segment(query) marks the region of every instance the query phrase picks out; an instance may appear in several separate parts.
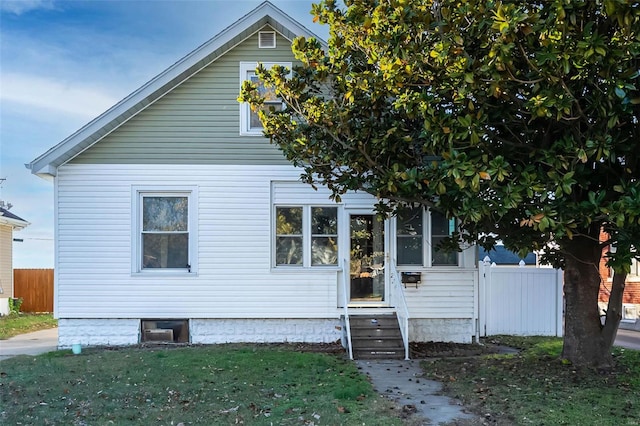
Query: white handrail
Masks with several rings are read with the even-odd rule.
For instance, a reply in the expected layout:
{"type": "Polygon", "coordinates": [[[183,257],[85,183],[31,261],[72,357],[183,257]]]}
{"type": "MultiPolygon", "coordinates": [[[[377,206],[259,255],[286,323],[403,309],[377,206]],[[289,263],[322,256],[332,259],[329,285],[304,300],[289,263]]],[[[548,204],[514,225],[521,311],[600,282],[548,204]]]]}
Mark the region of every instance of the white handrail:
{"type": "Polygon", "coordinates": [[[347,286],[348,278],[350,275],[346,268],[348,264],[347,260],[343,259],[342,285],[343,299],[343,306],[345,322],[348,354],[350,360],[353,360],[353,351],[351,339],[350,322],[348,308],[348,299],[347,286]]]}
{"type": "Polygon", "coordinates": [[[401,332],[403,339],[405,354],[405,360],[409,360],[409,317],[410,319],[409,311],[404,292],[400,276],[398,272],[394,261],[390,259],[389,263],[391,267],[389,269],[390,273],[391,293],[391,301],[396,308],[396,314],[398,319],[401,332]]]}

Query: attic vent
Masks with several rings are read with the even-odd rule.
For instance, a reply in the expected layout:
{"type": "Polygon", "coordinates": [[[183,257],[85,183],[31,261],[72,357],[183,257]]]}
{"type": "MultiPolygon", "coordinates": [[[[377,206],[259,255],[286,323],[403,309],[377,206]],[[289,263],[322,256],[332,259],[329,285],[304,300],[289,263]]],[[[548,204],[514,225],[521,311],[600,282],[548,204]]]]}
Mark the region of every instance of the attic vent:
{"type": "Polygon", "coordinates": [[[275,48],[276,46],[276,35],[275,31],[260,31],[259,34],[259,48],[275,48]]]}

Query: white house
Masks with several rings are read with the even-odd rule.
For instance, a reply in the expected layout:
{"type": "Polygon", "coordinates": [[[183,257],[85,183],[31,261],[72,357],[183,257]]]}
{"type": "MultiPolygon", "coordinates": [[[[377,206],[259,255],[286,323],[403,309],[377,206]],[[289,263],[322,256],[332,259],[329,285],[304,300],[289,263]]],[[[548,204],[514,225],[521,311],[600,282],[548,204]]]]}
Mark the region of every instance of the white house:
{"type": "Polygon", "coordinates": [[[373,212],[374,198],[366,193],[347,193],[338,204],[331,201],[327,190],[315,190],[299,181],[300,171],[288,163],[277,148],[262,136],[257,116],[236,100],[242,81],[253,78],[257,62],[292,65],[295,61],[289,47],[294,37],[314,35],[267,1],[95,119],[27,165],[33,174],[54,180],[55,196],[55,315],[59,320],[59,347],[64,348],[76,343],[91,345],[128,345],[156,338],[193,343],[306,341],[329,342],[347,338],[349,319],[362,314],[397,313],[405,340],[469,342],[478,334],[478,271],[476,247],[452,255],[439,252],[432,247],[455,229],[455,223],[434,212],[420,209],[401,218],[379,221],[373,212]],[[419,282],[402,285],[401,272],[407,281],[419,282]]]}

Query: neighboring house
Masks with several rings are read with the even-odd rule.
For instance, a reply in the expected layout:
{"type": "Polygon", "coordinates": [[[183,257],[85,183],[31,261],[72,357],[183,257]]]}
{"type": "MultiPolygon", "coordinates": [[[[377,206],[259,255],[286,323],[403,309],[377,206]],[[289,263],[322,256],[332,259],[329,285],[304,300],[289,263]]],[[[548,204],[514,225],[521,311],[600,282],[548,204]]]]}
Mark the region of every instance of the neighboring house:
{"type": "Polygon", "coordinates": [[[523,259],[516,253],[507,249],[501,245],[496,245],[494,248],[488,251],[480,247],[478,249],[478,261],[484,261],[487,256],[490,258],[490,262],[494,263],[499,266],[504,265],[519,265],[522,260],[525,266],[538,266],[537,254],[532,252],[528,253],[523,259]]]}
{"type": "MultiPolygon", "coordinates": [[[[630,271],[626,278],[623,299],[622,320],[619,328],[640,330],[640,263],[637,259],[633,259],[630,271]]],[[[599,294],[599,305],[602,312],[606,310],[613,279],[613,271],[606,266],[606,259],[602,258],[600,262],[599,268],[602,279],[599,294]]],[[[600,241],[606,241],[607,235],[601,231],[600,241]]],[[[608,246],[603,249],[603,253],[610,251],[608,246]]]]}
{"type": "Polygon", "coordinates": [[[29,225],[28,222],[9,211],[10,204],[6,206],[4,202],[0,201],[0,315],[7,315],[9,312],[9,298],[13,298],[13,265],[12,261],[13,255],[13,232],[18,231],[29,225]]]}
{"type": "Polygon", "coordinates": [[[478,271],[476,246],[449,255],[432,248],[455,230],[455,223],[437,212],[418,209],[399,218],[379,221],[372,208],[378,200],[364,192],[345,194],[339,204],[330,200],[328,189],[317,190],[299,181],[300,174],[264,136],[257,115],[236,101],[242,81],[252,78],[256,63],[291,65],[295,61],[289,47],[294,37],[313,34],[267,1],[88,124],[26,166],[36,175],[54,180],[56,228],[55,255],[55,315],[59,320],[59,347],[70,347],[73,343],[123,345],[159,338],[192,343],[309,341],[330,342],[345,338],[346,315],[398,312],[408,323],[408,340],[470,342],[478,335],[478,271]],[[402,286],[399,272],[411,272],[402,279],[419,282],[402,286]]]}

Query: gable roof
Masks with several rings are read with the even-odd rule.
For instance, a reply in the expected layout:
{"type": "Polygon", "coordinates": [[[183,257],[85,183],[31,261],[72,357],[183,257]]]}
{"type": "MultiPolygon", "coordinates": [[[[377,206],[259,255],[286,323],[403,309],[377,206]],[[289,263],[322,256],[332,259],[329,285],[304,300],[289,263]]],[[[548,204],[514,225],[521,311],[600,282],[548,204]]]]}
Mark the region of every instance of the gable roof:
{"type": "Polygon", "coordinates": [[[266,1],[196,49],[96,118],[31,162],[24,165],[33,173],[45,178],[55,176],[57,172],[57,167],[70,160],[97,142],[200,70],[213,62],[231,49],[266,25],[270,26],[291,42],[296,36],[314,37],[324,43],[321,39],[274,5],[266,1]]]}
{"type": "Polygon", "coordinates": [[[19,230],[24,228],[30,224],[30,223],[19,217],[3,207],[0,207],[0,225],[8,225],[15,229],[19,230]]]}

